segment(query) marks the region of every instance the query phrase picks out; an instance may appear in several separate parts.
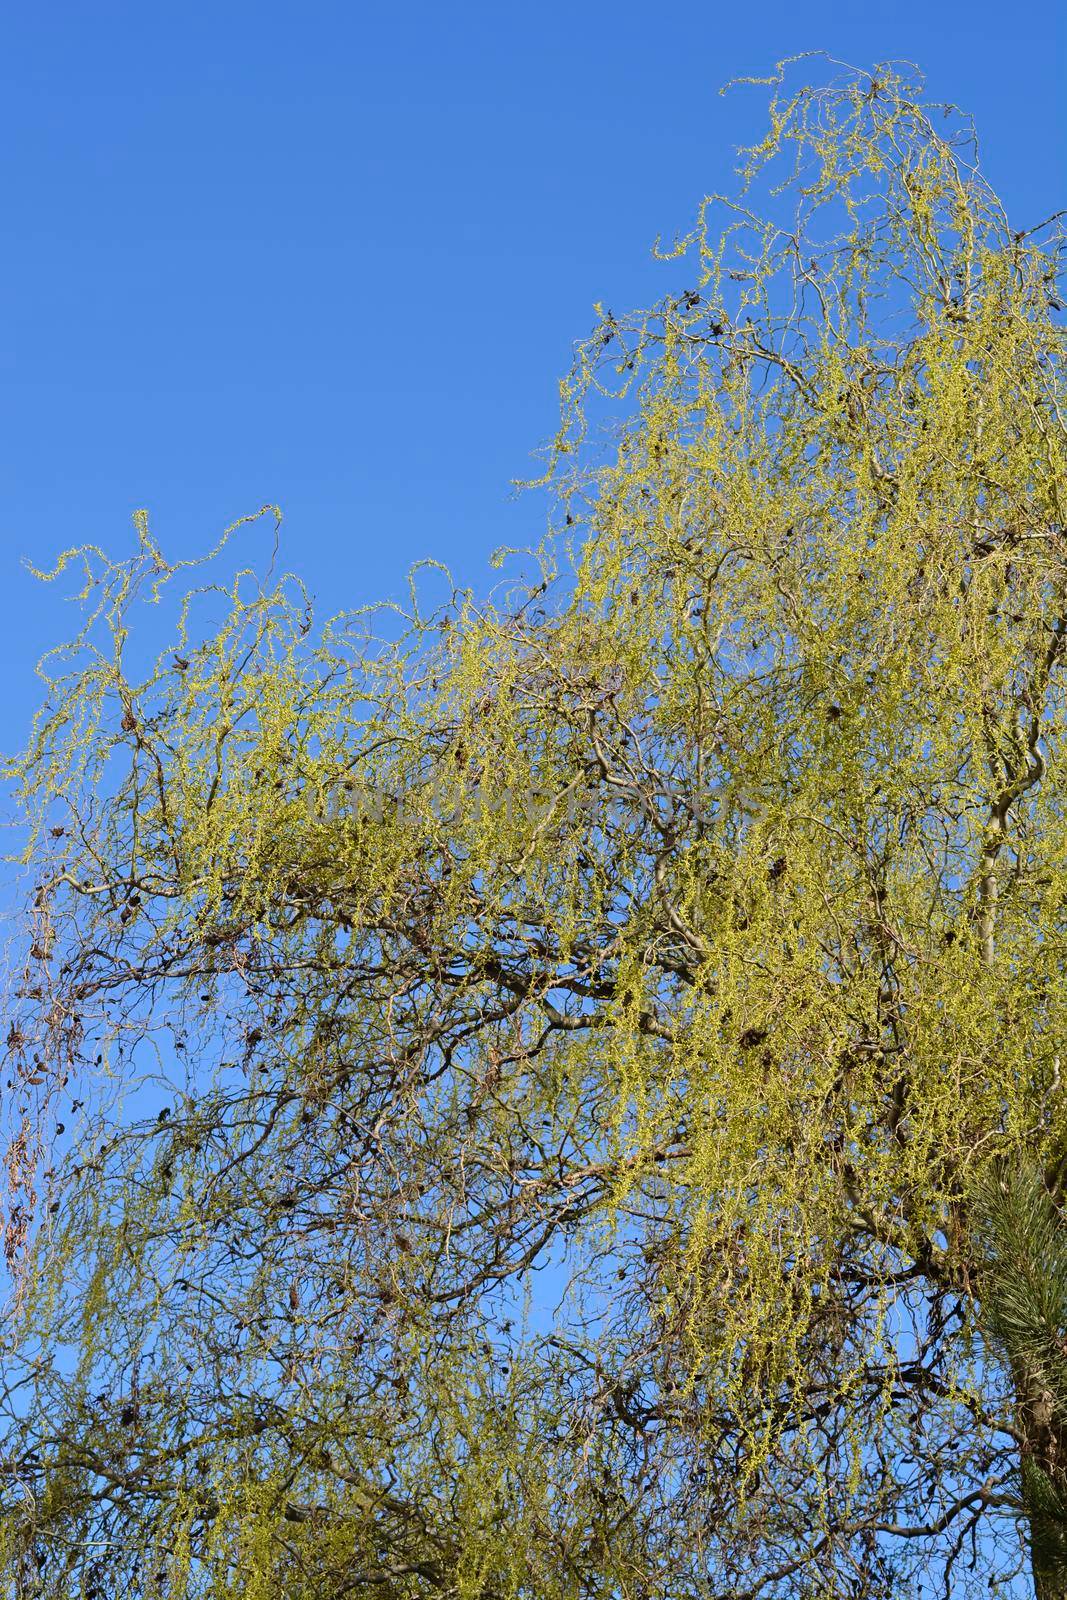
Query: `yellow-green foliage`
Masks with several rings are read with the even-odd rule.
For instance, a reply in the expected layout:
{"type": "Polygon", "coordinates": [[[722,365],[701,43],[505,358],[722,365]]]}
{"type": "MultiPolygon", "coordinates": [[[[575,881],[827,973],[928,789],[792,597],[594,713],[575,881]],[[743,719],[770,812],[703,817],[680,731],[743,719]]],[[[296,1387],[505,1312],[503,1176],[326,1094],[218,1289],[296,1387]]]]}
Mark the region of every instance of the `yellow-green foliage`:
{"type": "Polygon", "coordinates": [[[152,669],[132,670],[136,602],[182,586],[147,534],[131,564],[83,553],[95,616],[75,649],[46,663],[49,703],[16,770],[32,831],[27,851],[54,946],[30,967],[24,1036],[52,1041],[48,1072],[174,1073],[168,1027],[184,1039],[196,1092],[162,1128],[132,1101],[98,1162],[79,1150],[54,1179],[61,1202],[24,1268],[24,1307],[54,1337],[75,1306],[85,1332],[77,1389],[39,1381],[35,1406],[89,1411],[91,1373],[152,1342],[171,1386],[152,1408],[158,1486],[116,1488],[152,1571],[183,1526],[186,1550],[160,1594],[552,1596],[717,1594],[781,1567],[768,1593],[814,1593],[837,1570],[877,1571],[870,1527],[909,1508],[933,1529],[906,1557],[936,1560],[936,1498],[955,1481],[943,1461],[934,1488],[865,1474],[878,1452],[903,1454],[906,1410],[921,1399],[944,1436],[966,1423],[974,1472],[991,1472],[1010,1402],[971,1354],[969,1188],[990,1157],[1031,1150],[1055,1173],[1067,1150],[1059,1061],[1067,1020],[1067,828],[1063,805],[1067,567],[1063,353],[1055,238],[1012,232],[951,121],[931,120],[908,81],[884,71],[789,95],[776,79],[767,139],[746,154],[742,194],[703,202],[694,231],[670,250],[692,287],[635,317],[602,316],[563,388],[563,422],[547,473],[558,510],[534,578],[499,601],[341,616],[320,627],[299,584],[253,576],[185,595],[176,639],[152,669]],[[183,1375],[183,1340],[234,1319],[244,1331],[183,1375]],[[523,1320],[527,1270],[552,1256],[553,1306],[523,1320]],[[924,1399],[902,1374],[925,1337],[937,1353],[924,1399]]]}

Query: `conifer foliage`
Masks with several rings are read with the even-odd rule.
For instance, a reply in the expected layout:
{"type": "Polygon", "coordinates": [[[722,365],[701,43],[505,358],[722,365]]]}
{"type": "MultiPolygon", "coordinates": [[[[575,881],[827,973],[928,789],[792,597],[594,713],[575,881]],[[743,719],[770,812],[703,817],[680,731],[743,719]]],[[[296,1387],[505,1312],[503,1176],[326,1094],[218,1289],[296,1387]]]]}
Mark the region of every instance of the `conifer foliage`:
{"type": "Polygon", "coordinates": [[[1008,1167],[995,1163],[985,1170],[976,1194],[976,1233],[986,1246],[981,1283],[982,1320],[992,1351],[1010,1371],[1019,1400],[1016,1424],[1020,1434],[1020,1480],[1030,1521],[1033,1569],[1038,1596],[1057,1597],[1067,1592],[1067,1231],[1062,1213],[1063,1197],[1055,1174],[1046,1176],[1031,1155],[1008,1167]]]}

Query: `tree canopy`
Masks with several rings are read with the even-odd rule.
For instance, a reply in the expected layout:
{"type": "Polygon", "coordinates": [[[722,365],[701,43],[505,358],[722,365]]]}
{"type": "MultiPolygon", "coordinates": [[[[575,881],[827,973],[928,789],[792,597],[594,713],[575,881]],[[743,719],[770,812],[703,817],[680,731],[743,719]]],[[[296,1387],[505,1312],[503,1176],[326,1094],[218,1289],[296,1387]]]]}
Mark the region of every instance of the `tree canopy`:
{"type": "Polygon", "coordinates": [[[749,1600],[807,1596],[1067,1592],[1028,1552],[1034,1493],[1063,1493],[1067,1445],[1036,1359],[1010,1360],[982,1323],[987,1175],[1030,1161],[1057,1220],[1067,1167],[1060,1055],[1067,1017],[1065,358],[1057,226],[1015,230],[977,168],[970,126],[901,67],[807,82],[791,67],[772,80],[767,136],[743,153],[738,193],[704,200],[692,231],[665,250],[690,286],[631,316],[603,312],[562,387],[562,424],[545,466],[551,528],[490,597],[458,592],[434,608],[416,577],[409,606],[318,617],[298,578],[257,570],[168,562],[141,515],[132,560],[79,548],[49,576],[83,572],[84,628],[42,664],[47,697],[14,776],[27,824],[32,906],[9,1006],[7,1247],[16,1291],[6,1337],[1,1564],[8,1596],[198,1600],[749,1600]],[[161,612],[172,606],[175,631],[152,663],[161,612]]]}

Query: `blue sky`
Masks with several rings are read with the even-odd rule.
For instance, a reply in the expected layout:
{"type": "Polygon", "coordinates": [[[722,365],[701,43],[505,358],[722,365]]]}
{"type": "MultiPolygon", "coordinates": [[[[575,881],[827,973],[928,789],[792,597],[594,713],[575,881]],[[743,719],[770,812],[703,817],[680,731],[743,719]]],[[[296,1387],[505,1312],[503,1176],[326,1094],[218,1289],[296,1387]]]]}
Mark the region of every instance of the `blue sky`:
{"type": "Polygon", "coordinates": [[[686,227],[705,191],[729,186],[734,147],[760,128],[762,91],[721,99],[719,85],[815,47],[864,67],[891,56],[917,61],[937,98],[952,99],[976,116],[988,175],[1023,228],[1067,203],[1067,9],[1064,1],[794,0],[729,1],[527,0],[527,4],[362,4],[355,0],[26,1],[6,6],[0,30],[4,242],[0,272],[5,308],[0,357],[0,751],[19,745],[38,695],[33,662],[73,624],[57,590],[37,585],[21,567],[88,539],[120,553],[132,545],[131,511],[147,506],[157,538],[172,557],[203,552],[226,523],[270,500],[284,508],[283,553],[329,610],[401,592],[410,563],[433,555],[476,584],[494,546],[537,540],[542,507],[509,492],[555,423],[557,383],[598,299],[618,310],[664,293],[667,270],[649,258],[653,238],[686,227]]]}
{"type": "Polygon", "coordinates": [[[657,297],[667,283],[648,251],[655,234],[686,226],[702,193],[728,183],[733,148],[759,126],[761,91],[721,100],[718,85],[812,46],[865,66],[891,55],[919,61],[936,97],[954,99],[977,117],[988,173],[1023,227],[1067,201],[1067,9],[1060,0],[937,6],[924,2],[700,4],[560,3],[377,6],[324,0],[10,6],[1,29],[5,246],[0,261],[7,311],[0,347],[0,640],[7,691],[0,714],[0,749],[19,743],[34,696],[33,659],[72,621],[55,590],[39,589],[19,566],[82,539],[128,549],[132,509],[145,505],[167,553],[194,554],[233,518],[269,500],[285,509],[284,552],[330,609],[400,591],[410,562],[435,555],[477,583],[493,546],[537,538],[541,507],[509,497],[554,422],[557,382],[598,298],[616,309],[657,297]]]}

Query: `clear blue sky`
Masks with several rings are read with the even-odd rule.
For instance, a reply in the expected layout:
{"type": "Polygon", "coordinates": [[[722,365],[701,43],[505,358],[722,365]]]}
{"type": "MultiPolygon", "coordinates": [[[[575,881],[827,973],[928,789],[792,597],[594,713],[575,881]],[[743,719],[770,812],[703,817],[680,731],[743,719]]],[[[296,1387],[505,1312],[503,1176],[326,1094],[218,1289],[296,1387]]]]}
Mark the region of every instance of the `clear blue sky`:
{"type": "Polygon", "coordinates": [[[236,515],[275,499],[286,511],[284,552],[331,608],[398,591],[410,561],[435,554],[476,580],[492,546],[536,537],[539,507],[509,501],[509,485],[554,425],[557,380],[597,298],[616,308],[653,298],[667,286],[648,252],[654,236],[687,225],[700,194],[728,182],[732,148],[757,128],[761,92],[720,100],[717,86],[803,48],[820,47],[862,66],[903,55],[925,67],[933,94],[956,101],[977,116],[988,172],[1022,227],[1067,201],[1067,11],[1062,0],[931,5],[930,0],[640,4],[624,0],[441,5],[227,0],[138,3],[8,5],[2,27],[5,328],[0,344],[0,639],[7,690],[0,713],[0,749],[18,743],[34,696],[33,658],[71,619],[54,591],[39,591],[18,565],[85,538],[125,549],[132,508],[146,506],[167,552],[193,554],[236,515]]]}
{"type": "Polygon", "coordinates": [[[38,587],[20,568],[83,539],[128,549],[132,509],[145,506],[168,555],[201,552],[227,522],[269,500],[285,510],[283,554],[331,609],[398,592],[413,560],[435,555],[476,583],[493,546],[537,539],[539,505],[512,501],[508,487],[555,424],[557,381],[597,299],[619,310],[663,293],[666,270],[649,260],[654,236],[686,227],[703,192],[729,185],[733,149],[760,126],[761,91],[721,100],[718,86],[802,49],[820,48],[862,67],[893,56],[918,62],[935,97],[954,100],[977,118],[987,172],[1022,228],[1067,203],[1067,0],[758,0],[643,0],[528,0],[519,4],[368,4],[358,0],[10,0],[0,24],[4,304],[0,357],[0,750],[20,744],[37,694],[33,662],[73,621],[55,590],[38,587]]]}

